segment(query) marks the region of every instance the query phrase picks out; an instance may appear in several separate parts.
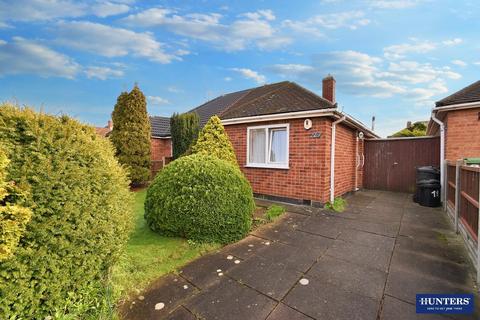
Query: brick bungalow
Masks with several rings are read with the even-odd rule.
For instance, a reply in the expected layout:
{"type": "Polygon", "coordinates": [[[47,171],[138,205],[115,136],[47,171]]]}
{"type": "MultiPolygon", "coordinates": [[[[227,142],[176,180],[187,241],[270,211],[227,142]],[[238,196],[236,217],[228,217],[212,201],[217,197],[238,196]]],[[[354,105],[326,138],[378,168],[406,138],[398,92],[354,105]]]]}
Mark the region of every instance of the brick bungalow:
{"type": "Polygon", "coordinates": [[[454,161],[468,157],[480,157],[480,80],[437,102],[432,112],[432,116],[427,129],[427,135],[440,135],[444,143],[444,155],[440,157],[449,161],[454,161]],[[442,138],[442,130],[444,133],[442,138]]]}
{"type": "Polygon", "coordinates": [[[234,147],[240,167],[250,182],[256,196],[278,200],[313,205],[320,205],[337,196],[362,188],[363,172],[363,139],[379,137],[364,125],[350,116],[339,112],[335,98],[335,79],[329,75],[323,81],[322,97],[292,82],[287,81],[222,95],[190,111],[199,114],[202,126],[213,115],[219,116],[234,147]],[[332,151],[332,135],[334,136],[335,147],[332,151]]]}

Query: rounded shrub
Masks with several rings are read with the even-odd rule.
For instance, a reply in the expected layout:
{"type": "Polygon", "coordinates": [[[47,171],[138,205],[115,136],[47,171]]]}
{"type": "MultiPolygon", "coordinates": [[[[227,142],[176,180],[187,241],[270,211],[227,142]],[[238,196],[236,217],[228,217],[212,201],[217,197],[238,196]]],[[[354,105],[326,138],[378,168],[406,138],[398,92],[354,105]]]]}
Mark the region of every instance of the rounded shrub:
{"type": "Polygon", "coordinates": [[[202,154],[193,154],[178,159],[166,166],[156,177],[147,192],[145,207],[145,218],[151,229],[165,235],[182,237],[196,241],[207,242],[229,243],[243,238],[250,230],[254,205],[252,190],[249,183],[238,168],[224,160],[202,154]]]}
{"type": "Polygon", "coordinates": [[[8,258],[0,262],[0,319],[43,319],[49,315],[55,318],[65,316],[76,318],[85,318],[95,313],[100,303],[111,266],[116,262],[128,237],[131,223],[129,182],[124,171],[114,157],[114,149],[109,141],[96,135],[93,129],[65,116],[57,117],[37,113],[29,109],[23,109],[3,104],[0,108],[0,138],[9,162],[5,170],[6,181],[13,185],[22,196],[17,199],[17,205],[31,210],[31,217],[19,239],[13,254],[8,258]]]}

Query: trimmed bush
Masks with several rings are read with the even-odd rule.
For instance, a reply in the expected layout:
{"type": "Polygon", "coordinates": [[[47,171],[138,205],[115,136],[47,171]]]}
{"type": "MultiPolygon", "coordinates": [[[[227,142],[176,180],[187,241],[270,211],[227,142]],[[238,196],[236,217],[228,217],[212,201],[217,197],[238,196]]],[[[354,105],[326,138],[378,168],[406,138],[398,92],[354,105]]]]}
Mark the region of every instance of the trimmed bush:
{"type": "Polygon", "coordinates": [[[172,142],[173,158],[176,159],[186,154],[191,146],[197,139],[200,129],[200,121],[199,117],[197,113],[191,112],[193,113],[189,113],[179,114],[175,113],[170,119],[170,127],[172,142]]]}
{"type": "Polygon", "coordinates": [[[31,210],[15,205],[14,200],[15,202],[18,196],[10,191],[14,189],[14,185],[4,182],[5,170],[9,162],[2,148],[0,148],[0,262],[11,257],[14,253],[22,236],[25,231],[26,225],[29,221],[31,217],[31,210]]]}
{"type": "Polygon", "coordinates": [[[146,99],[144,95],[136,84],[130,93],[122,92],[119,97],[112,113],[113,129],[109,136],[116,149],[116,155],[120,163],[128,168],[130,179],[133,185],[142,185],[150,179],[151,155],[151,127],[146,106],[146,99]]]}
{"type": "Polygon", "coordinates": [[[207,155],[211,155],[229,162],[238,167],[236,156],[232,145],[218,116],[213,116],[208,121],[200,133],[198,139],[191,149],[191,153],[199,153],[207,155]]]}
{"type": "Polygon", "coordinates": [[[0,319],[43,319],[47,316],[60,317],[65,314],[83,319],[97,312],[94,308],[100,308],[99,302],[104,293],[109,270],[117,260],[128,237],[131,222],[129,182],[125,172],[114,157],[114,149],[109,141],[96,135],[93,129],[65,116],[57,117],[37,113],[29,109],[21,109],[4,104],[0,109],[0,138],[10,162],[6,169],[6,180],[14,182],[16,187],[25,197],[16,203],[32,210],[32,215],[13,255],[0,263],[0,319]]]}
{"type": "Polygon", "coordinates": [[[238,168],[227,162],[214,157],[201,154],[193,154],[173,161],[159,173],[147,191],[145,206],[145,218],[151,229],[161,234],[171,236],[178,236],[202,242],[209,242],[228,243],[241,239],[249,232],[252,220],[252,213],[255,207],[251,188],[248,182],[238,168]]]}

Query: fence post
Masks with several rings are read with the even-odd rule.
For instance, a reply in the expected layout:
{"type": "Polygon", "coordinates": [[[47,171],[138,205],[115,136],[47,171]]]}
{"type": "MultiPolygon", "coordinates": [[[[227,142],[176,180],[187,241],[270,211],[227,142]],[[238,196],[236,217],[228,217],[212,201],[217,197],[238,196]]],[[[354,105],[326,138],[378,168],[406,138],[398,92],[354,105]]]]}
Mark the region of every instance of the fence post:
{"type": "Polygon", "coordinates": [[[444,188],[443,192],[444,196],[443,201],[443,209],[446,213],[447,211],[448,193],[448,161],[444,161],[443,167],[444,173],[444,179],[443,184],[444,188]]]}
{"type": "Polygon", "coordinates": [[[457,160],[456,163],[456,169],[455,190],[455,215],[454,219],[455,225],[455,231],[458,235],[459,232],[458,229],[460,204],[461,198],[461,193],[460,195],[461,189],[461,180],[460,176],[461,170],[461,165],[463,164],[463,160],[457,160]]]}
{"type": "Polygon", "coordinates": [[[479,217],[477,229],[477,283],[480,284],[480,238],[479,240],[480,234],[480,170],[478,173],[479,193],[479,204],[478,211],[479,217]]]}

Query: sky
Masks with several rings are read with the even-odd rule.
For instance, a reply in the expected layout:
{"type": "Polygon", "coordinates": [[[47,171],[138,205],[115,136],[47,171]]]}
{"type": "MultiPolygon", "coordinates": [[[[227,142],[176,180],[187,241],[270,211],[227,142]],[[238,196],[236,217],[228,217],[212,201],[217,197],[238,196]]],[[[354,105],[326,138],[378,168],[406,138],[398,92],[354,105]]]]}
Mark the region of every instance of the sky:
{"type": "Polygon", "coordinates": [[[147,97],[147,108],[151,115],[169,116],[175,112],[185,112],[221,94],[285,80],[293,81],[321,95],[321,81],[329,73],[337,80],[337,99],[339,108],[370,126],[372,116],[376,117],[375,130],[384,137],[405,127],[407,121],[428,120],[434,102],[480,79],[480,1],[393,0],[237,1],[174,1],[97,0],[91,1],[57,0],[0,0],[0,100],[28,106],[54,114],[67,114],[89,124],[104,126],[109,119],[119,93],[132,89],[136,82],[147,97]]]}

